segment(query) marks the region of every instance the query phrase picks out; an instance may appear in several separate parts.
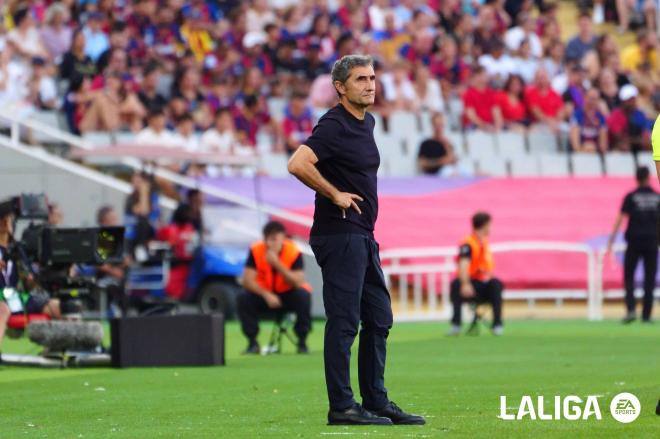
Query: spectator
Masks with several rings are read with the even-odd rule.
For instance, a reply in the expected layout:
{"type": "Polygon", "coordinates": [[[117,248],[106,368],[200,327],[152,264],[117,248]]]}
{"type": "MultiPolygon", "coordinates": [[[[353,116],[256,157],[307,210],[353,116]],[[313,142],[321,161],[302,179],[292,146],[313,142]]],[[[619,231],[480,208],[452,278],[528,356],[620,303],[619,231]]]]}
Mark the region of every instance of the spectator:
{"type": "MultiPolygon", "coordinates": [[[[124,284],[126,276],[126,262],[110,264],[108,262],[97,267],[96,281],[98,286],[103,287],[110,299],[109,307],[108,311],[111,317],[121,317],[126,311],[128,303],[124,288],[124,284]]],[[[111,205],[105,205],[98,209],[97,214],[97,225],[100,227],[119,227],[121,224],[119,216],[116,210],[111,205]]]]}
{"type": "MultiPolygon", "coordinates": [[[[389,0],[374,0],[373,4],[368,8],[368,12],[369,20],[371,27],[372,31],[381,31],[385,30],[385,17],[392,11],[389,0]]],[[[396,25],[397,29],[401,29],[401,22],[397,21],[396,25]]],[[[395,18],[397,18],[395,13],[395,18]]]]}
{"type": "Polygon", "coordinates": [[[136,131],[141,128],[143,118],[146,113],[136,94],[129,90],[124,82],[125,78],[119,73],[111,73],[106,75],[104,88],[93,93],[89,107],[85,112],[80,124],[81,132],[102,131],[110,132],[126,128],[136,131]]]}
{"type": "Polygon", "coordinates": [[[182,99],[185,103],[186,111],[194,113],[205,100],[204,96],[199,89],[201,82],[200,74],[197,68],[193,67],[187,67],[180,71],[174,81],[173,86],[172,95],[173,97],[182,99]]]}
{"type": "Polygon", "coordinates": [[[399,62],[393,68],[392,73],[385,73],[380,77],[383,85],[385,98],[394,110],[411,111],[417,111],[418,107],[418,101],[414,87],[408,76],[408,70],[407,65],[403,62],[399,62]]]}
{"type": "Polygon", "coordinates": [[[419,148],[417,160],[417,165],[419,172],[428,175],[437,175],[448,176],[454,173],[457,162],[453,147],[451,143],[444,134],[445,119],[442,113],[437,112],[432,114],[431,121],[433,129],[433,133],[432,137],[427,139],[422,142],[419,148]]]}
{"type": "Polygon", "coordinates": [[[424,111],[437,112],[441,112],[445,110],[444,100],[440,82],[432,77],[429,68],[423,65],[419,65],[415,68],[414,75],[414,82],[413,84],[416,95],[416,100],[419,104],[419,109],[424,111]]]}
{"type": "Polygon", "coordinates": [[[494,7],[489,6],[484,6],[480,8],[478,23],[478,26],[473,35],[474,47],[473,56],[478,59],[480,55],[491,53],[495,44],[499,37],[499,36],[496,30],[497,24],[494,7]]]}
{"type": "Polygon", "coordinates": [[[571,66],[568,70],[567,81],[567,85],[562,97],[563,101],[565,102],[566,108],[565,110],[566,114],[573,114],[575,110],[582,109],[585,99],[586,88],[585,85],[585,70],[578,64],[571,66]]]}
{"type": "Polygon", "coordinates": [[[616,9],[619,20],[618,30],[621,34],[629,29],[631,15],[643,17],[647,31],[655,32],[657,5],[655,0],[616,0],[616,9]]]}
{"type": "Polygon", "coordinates": [[[194,153],[199,151],[200,147],[200,142],[199,138],[195,132],[195,124],[192,116],[188,112],[178,118],[176,121],[176,131],[175,129],[176,144],[181,146],[186,150],[194,153]]]}
{"type": "Polygon", "coordinates": [[[290,155],[311,135],[314,122],[311,108],[306,105],[306,96],[300,92],[296,92],[292,96],[289,104],[286,109],[282,123],[282,131],[284,138],[286,152],[290,155]]]}
{"type": "Polygon", "coordinates": [[[273,137],[277,137],[278,128],[275,122],[266,111],[260,109],[258,98],[252,94],[245,97],[242,107],[238,109],[234,119],[238,141],[241,145],[255,147],[257,146],[257,135],[261,127],[269,128],[273,137]]]}
{"type": "Polygon", "coordinates": [[[561,123],[564,119],[563,104],[561,97],[550,87],[549,79],[545,70],[539,69],[536,73],[535,79],[533,85],[527,87],[524,94],[524,101],[532,121],[547,125],[553,132],[558,133],[561,127],[561,123]]]}
{"type": "Polygon", "coordinates": [[[22,59],[26,64],[33,58],[38,57],[45,59],[49,58],[49,53],[43,45],[40,34],[36,27],[30,10],[26,7],[21,7],[13,14],[14,27],[7,35],[7,43],[11,44],[14,50],[14,54],[22,59]]]}
{"type": "Polygon", "coordinates": [[[43,59],[35,57],[32,61],[31,96],[30,100],[35,107],[44,110],[52,110],[58,107],[57,92],[57,86],[54,77],[53,67],[43,59]]]}
{"type": "Polygon", "coordinates": [[[243,43],[244,53],[241,64],[245,68],[250,68],[257,69],[265,75],[271,75],[274,71],[273,63],[269,57],[263,52],[263,47],[267,40],[265,33],[260,31],[258,32],[248,32],[243,38],[243,43]]]}
{"type": "Polygon", "coordinates": [[[236,142],[233,120],[231,112],[228,108],[221,108],[216,111],[213,127],[204,132],[200,141],[201,147],[201,151],[206,152],[216,152],[225,155],[233,154],[233,148],[236,142]]]}
{"type": "Polygon", "coordinates": [[[528,40],[523,40],[520,44],[517,53],[513,60],[514,66],[514,71],[523,78],[524,82],[528,84],[532,83],[535,75],[539,67],[539,60],[531,55],[530,45],[528,40]]]}
{"type": "Polygon", "coordinates": [[[68,9],[61,3],[53,3],[47,9],[45,15],[45,21],[44,25],[41,29],[41,39],[42,43],[50,55],[50,59],[55,60],[55,62],[59,62],[64,54],[68,51],[71,45],[72,37],[72,30],[67,24],[70,18],[68,9]]]}
{"type": "Polygon", "coordinates": [[[251,7],[250,6],[246,13],[246,23],[248,32],[262,32],[266,25],[276,23],[277,18],[273,10],[269,7],[268,0],[253,0],[251,7]]]}
{"type": "Polygon", "coordinates": [[[166,98],[159,93],[158,90],[160,78],[160,69],[158,65],[154,63],[147,65],[144,70],[140,89],[138,93],[138,97],[144,108],[149,112],[159,110],[163,110],[167,104],[166,98]]]}
{"type": "Polygon", "coordinates": [[[380,52],[384,60],[389,63],[393,63],[398,59],[400,52],[404,46],[410,44],[411,38],[409,33],[400,31],[396,26],[396,20],[394,14],[390,13],[385,18],[385,30],[381,32],[374,32],[373,35],[376,40],[380,42],[380,52]]]}
{"type": "Polygon", "coordinates": [[[510,76],[504,86],[503,90],[498,93],[497,98],[497,104],[502,112],[502,116],[505,128],[520,132],[524,132],[528,123],[528,119],[523,97],[524,87],[524,83],[522,79],[519,75],[514,74],[510,76]]]}
{"type": "Polygon", "coordinates": [[[102,28],[103,23],[102,22],[103,18],[102,14],[96,12],[88,14],[87,24],[83,30],[85,37],[85,53],[92,61],[96,62],[100,57],[110,46],[108,37],[102,28]]]}
{"type": "Polygon", "coordinates": [[[209,92],[206,98],[206,101],[210,107],[211,110],[215,112],[222,108],[228,108],[234,104],[234,98],[229,80],[223,76],[220,75],[213,78],[209,92]]]}
{"type": "Polygon", "coordinates": [[[183,148],[184,146],[174,133],[166,129],[166,116],[162,110],[154,110],[149,114],[148,121],[148,125],[136,134],[135,139],[135,143],[140,145],[154,147],[162,147],[183,148]]]}
{"type": "Polygon", "coordinates": [[[464,126],[467,128],[475,128],[486,131],[496,131],[502,128],[502,115],[496,101],[496,92],[488,86],[488,77],[484,68],[479,66],[474,70],[470,85],[463,95],[464,113],[464,126]]]}
{"type": "MultiPolygon", "coordinates": [[[[97,61],[97,71],[102,72],[107,69],[114,51],[120,51],[126,54],[128,50],[129,43],[128,38],[128,32],[126,24],[123,22],[119,21],[112,24],[109,40],[109,47],[100,54],[97,61]]],[[[135,62],[139,62],[136,59],[135,62]]]]}
{"type": "Polygon", "coordinates": [[[133,191],[126,200],[124,216],[125,218],[125,237],[128,251],[134,258],[140,262],[145,260],[148,256],[146,249],[148,242],[153,239],[155,232],[160,225],[159,193],[152,177],[143,172],[135,172],[132,177],[132,183],[133,191]]]}
{"type": "Polygon", "coordinates": [[[620,105],[619,94],[619,89],[614,72],[609,67],[601,70],[597,83],[595,84],[595,88],[600,91],[601,100],[601,104],[600,108],[602,113],[608,116],[612,110],[620,105]]]}
{"type": "Polygon", "coordinates": [[[621,102],[621,106],[612,111],[607,120],[611,149],[622,151],[632,151],[636,152],[644,149],[648,149],[649,137],[649,131],[648,122],[643,112],[637,107],[636,98],[638,94],[638,90],[634,85],[628,84],[621,88],[619,94],[619,98],[621,102]]]}
{"type": "Polygon", "coordinates": [[[81,135],[80,125],[87,108],[89,105],[93,96],[90,92],[91,84],[89,78],[77,74],[70,82],[67,92],[65,94],[62,107],[70,131],[75,134],[81,135]]]}
{"type": "Polygon", "coordinates": [[[441,39],[440,47],[440,51],[432,56],[430,63],[430,69],[433,75],[441,79],[443,89],[448,88],[454,89],[456,93],[461,94],[468,81],[470,74],[470,68],[468,64],[464,62],[459,53],[457,44],[453,37],[445,37],[441,39]]]}
{"type": "Polygon", "coordinates": [[[605,153],[607,150],[607,127],[605,117],[599,110],[599,94],[598,90],[591,88],[586,94],[583,108],[576,108],[571,119],[570,124],[569,141],[572,151],[577,152],[594,152],[605,153]]]}
{"type": "Polygon", "coordinates": [[[541,62],[540,67],[545,70],[550,78],[554,78],[564,73],[565,46],[561,41],[555,40],[549,46],[545,57],[541,62]]]}
{"type": "Polygon", "coordinates": [[[175,218],[182,216],[180,210],[190,209],[188,217],[189,216],[190,221],[194,228],[202,239],[204,232],[203,216],[204,198],[203,193],[197,189],[189,189],[186,194],[186,200],[179,205],[173,214],[171,222],[175,222],[175,218]]]}
{"type": "Polygon", "coordinates": [[[621,64],[624,70],[630,73],[637,71],[640,67],[647,65],[651,68],[653,72],[657,72],[660,67],[658,56],[658,39],[654,32],[648,31],[642,31],[638,33],[636,43],[625,48],[621,54],[621,64]]]}
{"type": "Polygon", "coordinates": [[[576,62],[580,62],[586,53],[595,48],[598,38],[593,32],[592,18],[588,12],[582,11],[578,17],[578,34],[569,41],[566,48],[566,60],[576,62]]]}
{"type": "Polygon", "coordinates": [[[201,62],[211,53],[214,47],[213,39],[203,22],[201,14],[196,10],[189,10],[184,14],[183,23],[180,29],[180,35],[182,40],[186,46],[194,55],[196,61],[201,62]]]}
{"type": "Polygon", "coordinates": [[[96,66],[89,56],[85,52],[86,41],[84,33],[80,30],[73,33],[70,50],[64,54],[59,70],[59,75],[61,79],[73,81],[75,76],[90,77],[95,76],[96,70],[96,66]]]}
{"type": "Polygon", "coordinates": [[[498,40],[493,43],[491,53],[481,55],[478,60],[479,65],[484,67],[493,84],[500,86],[506,82],[509,76],[516,71],[516,64],[513,59],[509,55],[505,53],[505,46],[503,42],[498,40]]]}
{"type": "Polygon", "coordinates": [[[504,41],[508,49],[513,52],[519,51],[521,44],[526,40],[529,44],[530,55],[536,58],[541,58],[543,55],[543,47],[540,39],[536,33],[536,20],[530,15],[522,14],[518,16],[518,26],[515,27],[507,31],[504,37],[504,41]]]}
{"type": "Polygon", "coordinates": [[[302,61],[302,66],[304,70],[307,81],[312,81],[320,75],[328,74],[330,70],[329,66],[321,59],[321,46],[318,42],[313,42],[308,45],[305,57],[302,61]]]}

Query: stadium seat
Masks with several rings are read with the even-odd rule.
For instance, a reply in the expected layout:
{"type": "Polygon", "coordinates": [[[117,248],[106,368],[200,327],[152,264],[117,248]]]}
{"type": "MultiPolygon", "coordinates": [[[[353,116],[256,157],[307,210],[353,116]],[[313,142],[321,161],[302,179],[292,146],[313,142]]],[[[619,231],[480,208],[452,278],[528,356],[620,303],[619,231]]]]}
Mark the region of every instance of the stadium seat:
{"type": "Polygon", "coordinates": [[[391,114],[389,120],[389,134],[400,139],[404,139],[413,134],[417,135],[420,131],[418,123],[417,116],[411,112],[398,111],[391,114]]]}
{"type": "Polygon", "coordinates": [[[605,155],[605,171],[608,176],[634,176],[635,166],[634,156],[630,153],[612,152],[605,155]]]}
{"type": "Polygon", "coordinates": [[[261,169],[266,172],[269,176],[276,177],[285,177],[289,175],[287,169],[288,157],[286,153],[267,153],[261,155],[260,159],[261,163],[261,169]]]}
{"type": "Polygon", "coordinates": [[[112,138],[114,144],[119,144],[117,145],[126,144],[130,144],[134,142],[135,140],[135,134],[131,132],[122,131],[118,131],[118,132],[111,133],[112,138]]]}
{"type": "Polygon", "coordinates": [[[533,155],[529,155],[525,155],[515,156],[510,158],[511,175],[515,177],[520,177],[522,176],[527,177],[532,176],[536,176],[540,175],[539,157],[533,155]]]}
{"type": "Polygon", "coordinates": [[[536,156],[538,159],[540,167],[540,175],[543,176],[562,177],[566,177],[570,175],[569,158],[567,154],[555,153],[543,153],[536,156]]]}
{"type": "Polygon", "coordinates": [[[509,168],[507,159],[495,155],[490,156],[480,156],[475,159],[478,173],[484,175],[496,177],[504,177],[509,175],[509,168]]]}
{"type": "Polygon", "coordinates": [[[644,152],[639,152],[637,153],[636,162],[637,166],[645,166],[653,168],[655,167],[655,163],[653,159],[653,153],[649,151],[642,151],[644,152]]]}
{"type": "Polygon", "coordinates": [[[503,157],[508,158],[519,155],[523,155],[526,154],[525,138],[523,134],[514,132],[504,131],[496,134],[495,139],[497,146],[498,153],[503,157]]]}
{"type": "Polygon", "coordinates": [[[407,177],[417,175],[417,150],[419,143],[416,136],[412,138],[404,140],[398,140],[393,143],[390,156],[389,154],[389,175],[396,177],[407,177]]]}
{"type": "Polygon", "coordinates": [[[529,150],[531,153],[542,152],[558,152],[558,138],[549,128],[541,126],[535,126],[528,134],[528,140],[529,150]]]}
{"type": "Polygon", "coordinates": [[[463,133],[459,131],[448,130],[445,131],[445,135],[449,141],[452,145],[455,153],[458,157],[462,157],[466,156],[465,146],[463,133]]]}
{"type": "Polygon", "coordinates": [[[422,111],[418,114],[419,122],[419,128],[420,126],[419,132],[425,137],[430,137],[433,132],[432,125],[431,121],[432,113],[428,111],[422,111]]]}
{"type": "Polygon", "coordinates": [[[468,131],[465,135],[467,152],[470,157],[478,158],[480,156],[493,156],[497,155],[497,148],[494,135],[488,132],[476,130],[474,131],[468,131]]]}
{"type": "Polygon", "coordinates": [[[462,128],[462,124],[461,120],[463,115],[463,108],[464,110],[463,101],[460,99],[452,98],[447,101],[447,109],[449,117],[449,123],[452,128],[458,130],[462,128]]]}
{"type": "MultiPolygon", "coordinates": [[[[45,125],[54,129],[60,129],[62,125],[60,124],[62,113],[58,111],[40,110],[30,115],[30,119],[45,125]]],[[[50,136],[39,131],[33,131],[33,140],[42,143],[53,143],[58,141],[50,136]]]]}
{"type": "Polygon", "coordinates": [[[574,176],[603,176],[603,169],[601,157],[595,153],[572,153],[571,157],[573,173],[574,176]]]}

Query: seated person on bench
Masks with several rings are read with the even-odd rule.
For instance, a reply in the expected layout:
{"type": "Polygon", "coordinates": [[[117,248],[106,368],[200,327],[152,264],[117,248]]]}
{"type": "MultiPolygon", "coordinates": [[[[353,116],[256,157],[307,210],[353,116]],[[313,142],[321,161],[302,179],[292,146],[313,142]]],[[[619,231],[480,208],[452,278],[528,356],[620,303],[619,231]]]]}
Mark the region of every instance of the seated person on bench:
{"type": "Polygon", "coordinates": [[[238,296],[237,309],[243,332],[250,342],[245,353],[259,354],[260,350],[257,340],[259,314],[269,309],[290,311],[296,314],[295,332],[298,338],[298,353],[307,353],[306,337],[311,328],[311,288],[305,284],[302,254],[293,241],[286,238],[284,226],[280,223],[273,221],[266,224],[263,230],[264,240],[252,245],[246,264],[243,280],[245,291],[238,296]]]}
{"type": "Polygon", "coordinates": [[[478,305],[482,303],[491,303],[493,310],[493,323],[492,330],[494,335],[502,335],[503,331],[501,316],[502,308],[502,297],[503,285],[501,281],[493,276],[494,263],[492,254],[489,247],[488,238],[490,232],[491,216],[483,211],[474,215],[472,219],[473,233],[465,238],[459,249],[457,278],[451,283],[451,299],[453,303],[453,317],[451,321],[452,325],[450,335],[459,335],[461,328],[461,310],[463,302],[468,301],[474,302],[478,305]]]}

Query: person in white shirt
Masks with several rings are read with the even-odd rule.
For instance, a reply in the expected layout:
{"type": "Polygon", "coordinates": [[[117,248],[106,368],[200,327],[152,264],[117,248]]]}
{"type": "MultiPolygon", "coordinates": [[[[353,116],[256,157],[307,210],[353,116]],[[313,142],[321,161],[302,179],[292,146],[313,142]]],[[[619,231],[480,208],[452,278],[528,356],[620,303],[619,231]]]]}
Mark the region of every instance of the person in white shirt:
{"type": "Polygon", "coordinates": [[[150,113],[148,119],[148,126],[141,130],[135,137],[135,143],[140,145],[154,147],[162,147],[183,148],[181,141],[174,133],[166,129],[166,117],[162,110],[155,110],[150,113]]]}
{"type": "Polygon", "coordinates": [[[419,103],[417,99],[417,95],[414,87],[408,76],[408,69],[405,62],[399,62],[394,67],[392,73],[384,73],[381,77],[385,99],[388,103],[392,104],[394,110],[407,111],[417,111],[419,107],[419,103]]]}
{"type": "Polygon", "coordinates": [[[505,53],[505,45],[500,40],[496,40],[493,44],[490,54],[481,55],[478,60],[479,65],[483,66],[493,82],[499,86],[503,85],[511,74],[515,73],[516,69],[516,65],[512,57],[505,53]]]}
{"type": "Polygon", "coordinates": [[[220,108],[216,113],[213,127],[204,132],[200,140],[200,150],[203,152],[216,152],[222,154],[232,154],[236,141],[231,111],[227,108],[220,108]]]}
{"type": "Polygon", "coordinates": [[[518,18],[518,26],[508,30],[505,34],[504,41],[509,51],[514,52],[518,50],[523,40],[527,39],[529,41],[531,53],[535,58],[541,58],[543,55],[543,47],[540,39],[536,33],[535,33],[536,21],[531,15],[525,13],[521,13],[518,18]]]}
{"type": "Polygon", "coordinates": [[[528,40],[523,40],[520,45],[517,55],[514,59],[515,69],[515,73],[521,76],[526,84],[531,84],[533,81],[539,66],[539,60],[531,55],[530,45],[528,40]]]}
{"type": "Polygon", "coordinates": [[[431,76],[429,68],[423,65],[420,65],[416,67],[414,75],[414,87],[419,105],[419,109],[434,112],[443,112],[445,108],[443,95],[440,82],[431,76]]]}
{"type": "Polygon", "coordinates": [[[29,63],[32,58],[37,57],[47,59],[49,55],[41,40],[40,34],[36,27],[30,11],[27,7],[16,10],[13,17],[15,27],[7,34],[7,41],[12,44],[18,56],[22,57],[24,62],[29,63]]]}
{"type": "Polygon", "coordinates": [[[269,6],[267,0],[253,0],[253,5],[246,11],[246,24],[248,32],[263,32],[266,25],[270,23],[277,23],[277,17],[273,11],[269,6]]]}
{"type": "MultiPolygon", "coordinates": [[[[369,20],[371,27],[373,31],[382,31],[386,29],[385,22],[385,18],[392,10],[389,0],[374,0],[373,4],[368,8],[368,12],[369,20]]],[[[398,21],[396,28],[400,28],[398,21]]]]}
{"type": "Polygon", "coordinates": [[[195,154],[200,151],[200,141],[199,137],[195,132],[195,124],[192,115],[189,113],[185,113],[178,117],[176,121],[175,135],[184,149],[195,154]]]}

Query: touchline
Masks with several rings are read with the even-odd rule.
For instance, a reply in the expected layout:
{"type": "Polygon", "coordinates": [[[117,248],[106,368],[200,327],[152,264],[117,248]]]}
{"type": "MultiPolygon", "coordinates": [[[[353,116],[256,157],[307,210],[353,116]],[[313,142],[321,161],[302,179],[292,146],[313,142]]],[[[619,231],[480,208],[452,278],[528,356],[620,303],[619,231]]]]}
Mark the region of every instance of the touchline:
{"type": "Polygon", "coordinates": [[[558,396],[554,396],[554,412],[546,413],[544,405],[544,396],[538,396],[536,403],[531,396],[526,395],[521,398],[517,413],[507,413],[507,396],[500,396],[500,413],[499,418],[505,420],[521,420],[527,418],[534,420],[586,420],[593,416],[598,420],[602,419],[597,396],[587,396],[586,401],[579,397],[574,395],[564,397],[558,396]]]}

